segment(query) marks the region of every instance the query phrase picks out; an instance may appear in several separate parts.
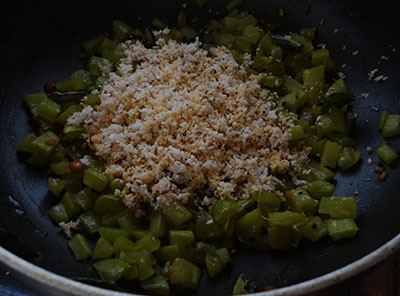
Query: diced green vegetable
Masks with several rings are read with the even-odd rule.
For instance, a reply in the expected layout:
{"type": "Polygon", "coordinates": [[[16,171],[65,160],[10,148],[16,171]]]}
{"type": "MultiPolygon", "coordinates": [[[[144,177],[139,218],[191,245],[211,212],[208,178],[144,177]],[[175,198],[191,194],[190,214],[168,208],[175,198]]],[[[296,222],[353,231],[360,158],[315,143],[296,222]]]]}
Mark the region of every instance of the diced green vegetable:
{"type": "Polygon", "coordinates": [[[240,275],[237,280],[234,287],[232,294],[235,295],[241,295],[250,294],[255,292],[255,290],[253,286],[249,284],[249,280],[247,280],[243,279],[242,275],[240,275]]]}
{"type": "Polygon", "coordinates": [[[229,219],[237,214],[238,209],[238,205],[236,201],[232,200],[220,200],[213,206],[212,210],[214,219],[217,223],[222,224],[226,222],[229,219]]]}
{"type": "Polygon", "coordinates": [[[207,254],[205,259],[206,267],[207,272],[211,278],[213,278],[217,276],[222,271],[224,267],[222,262],[221,261],[216,255],[217,254],[207,254]]]}
{"type": "Polygon", "coordinates": [[[326,181],[320,180],[316,181],[314,181],[309,183],[307,186],[307,190],[311,196],[311,197],[316,199],[320,199],[323,197],[328,197],[332,195],[335,189],[334,185],[326,181]]]}
{"type": "Polygon", "coordinates": [[[343,238],[351,238],[355,236],[359,229],[353,219],[329,219],[325,221],[325,222],[327,230],[330,236],[336,241],[343,238]]]}
{"type": "Polygon", "coordinates": [[[63,222],[68,222],[69,220],[68,214],[67,213],[63,205],[62,204],[58,204],[58,205],[52,207],[48,212],[48,213],[52,220],[58,224],[58,223],[63,222]]]}
{"type": "Polygon", "coordinates": [[[343,148],[338,144],[334,142],[328,141],[327,141],[321,157],[321,163],[326,166],[333,168],[335,168],[340,157],[341,148],[343,148]]]}
{"type": "Polygon", "coordinates": [[[382,161],[387,164],[392,164],[397,160],[399,156],[397,152],[391,147],[387,144],[382,144],[377,150],[377,152],[376,152],[381,161],[382,161]]]}
{"type": "Polygon", "coordinates": [[[183,247],[179,245],[169,245],[161,247],[155,252],[155,255],[158,261],[162,263],[169,262],[167,261],[172,262],[177,258],[183,258],[185,255],[185,251],[183,247]]]}
{"type": "Polygon", "coordinates": [[[58,197],[65,187],[67,181],[56,178],[49,177],[48,180],[48,186],[50,190],[54,195],[58,197]]]}
{"type": "Polygon", "coordinates": [[[80,215],[79,218],[80,223],[83,227],[86,233],[91,234],[92,234],[96,233],[101,225],[101,220],[99,216],[94,211],[90,210],[89,210],[80,215]]]}
{"type": "Polygon", "coordinates": [[[356,200],[352,197],[344,197],[334,196],[332,197],[322,197],[320,202],[319,211],[318,209],[319,214],[328,214],[332,218],[337,218],[339,219],[344,218],[348,218],[355,219],[357,216],[356,200]]]}
{"type": "Polygon", "coordinates": [[[262,216],[259,209],[255,209],[245,215],[236,222],[235,231],[240,241],[249,247],[255,247],[259,249],[267,249],[268,245],[268,241],[267,228],[268,224],[267,219],[262,216]]]}
{"type": "Polygon", "coordinates": [[[312,242],[316,242],[327,234],[327,230],[325,225],[321,218],[316,216],[310,216],[307,218],[307,222],[300,226],[300,231],[302,236],[307,238],[311,240],[312,242]]]}
{"type": "Polygon", "coordinates": [[[200,269],[196,266],[186,260],[182,258],[177,258],[174,262],[171,267],[172,268],[172,272],[170,280],[172,285],[183,288],[195,289],[198,287],[200,275],[200,269]]]}
{"type": "Polygon", "coordinates": [[[395,136],[400,135],[400,115],[389,114],[386,119],[382,129],[382,135],[385,137],[391,137],[395,136]]]}
{"type": "Polygon", "coordinates": [[[93,168],[88,168],[85,172],[83,180],[83,183],[89,187],[99,192],[103,191],[107,185],[108,183],[108,179],[106,175],[93,168]]]}
{"type": "Polygon", "coordinates": [[[82,209],[74,200],[74,194],[67,192],[66,191],[61,200],[61,204],[63,204],[65,209],[66,210],[69,217],[74,217],[78,215],[81,211],[82,209]]]}
{"type": "Polygon", "coordinates": [[[100,76],[104,73],[108,73],[112,71],[113,67],[112,63],[108,60],[104,58],[95,56],[92,56],[89,60],[86,66],[86,68],[92,75],[96,76],[100,76]]]}
{"type": "Polygon", "coordinates": [[[357,150],[356,152],[352,147],[345,147],[341,150],[338,162],[339,167],[344,171],[350,168],[356,164],[359,160],[360,158],[360,154],[357,150]]]}
{"type": "Polygon", "coordinates": [[[170,291],[169,285],[167,281],[164,277],[156,275],[157,276],[152,277],[141,282],[141,285],[144,290],[151,295],[162,296],[168,296],[170,291]]]}
{"type": "Polygon", "coordinates": [[[381,131],[384,127],[386,121],[389,115],[391,114],[390,111],[386,110],[384,110],[380,112],[378,123],[378,130],[380,130],[381,131]]]}
{"type": "Polygon", "coordinates": [[[121,211],[125,208],[124,204],[122,202],[121,198],[112,194],[106,194],[101,196],[95,201],[93,209],[94,207],[94,211],[100,214],[111,213],[117,213],[121,211]]]}
{"type": "Polygon", "coordinates": [[[290,131],[291,135],[291,140],[298,140],[304,137],[304,132],[303,127],[299,125],[296,125],[292,127],[290,131]]]}
{"type": "Polygon", "coordinates": [[[100,237],[97,242],[93,253],[93,258],[96,259],[106,259],[111,257],[114,253],[113,247],[107,240],[102,237],[100,237]]]}
{"type": "Polygon", "coordinates": [[[119,259],[116,258],[112,259],[107,259],[95,262],[93,265],[97,272],[98,272],[102,279],[107,281],[114,282],[118,280],[123,277],[130,267],[129,264],[119,259]]]}
{"type": "Polygon", "coordinates": [[[70,248],[73,253],[76,260],[85,260],[92,256],[92,252],[86,240],[82,235],[78,234],[76,234],[68,243],[69,248],[70,248]]]}
{"type": "Polygon", "coordinates": [[[282,201],[280,197],[274,193],[267,191],[263,190],[262,190],[255,192],[255,199],[257,200],[258,204],[258,208],[261,214],[268,217],[268,213],[278,211],[280,207],[282,201]]]}
{"type": "Polygon", "coordinates": [[[56,86],[58,91],[63,92],[72,91],[85,90],[86,88],[86,83],[80,79],[78,78],[71,78],[57,83],[56,86]]]}
{"type": "Polygon", "coordinates": [[[193,232],[189,230],[169,230],[169,236],[170,244],[173,245],[177,245],[184,246],[191,245],[194,243],[195,239],[193,232]]]}
{"type": "Polygon", "coordinates": [[[192,214],[183,206],[179,204],[172,204],[167,206],[163,209],[162,213],[168,222],[172,224],[173,226],[178,227],[192,218],[192,214]]]}
{"type": "Polygon", "coordinates": [[[289,192],[290,199],[289,199],[288,203],[290,207],[293,211],[303,213],[307,215],[314,214],[316,211],[318,207],[318,201],[310,197],[310,196],[304,188],[299,187],[289,192]]]}
{"type": "Polygon", "coordinates": [[[128,230],[116,228],[112,227],[102,226],[98,228],[98,233],[99,231],[100,236],[104,238],[111,243],[114,243],[115,241],[118,237],[122,237],[129,238],[128,230]]]}
{"type": "Polygon", "coordinates": [[[113,31],[119,40],[125,40],[128,36],[133,30],[133,29],[131,26],[120,20],[117,20],[113,21],[113,31]]]}

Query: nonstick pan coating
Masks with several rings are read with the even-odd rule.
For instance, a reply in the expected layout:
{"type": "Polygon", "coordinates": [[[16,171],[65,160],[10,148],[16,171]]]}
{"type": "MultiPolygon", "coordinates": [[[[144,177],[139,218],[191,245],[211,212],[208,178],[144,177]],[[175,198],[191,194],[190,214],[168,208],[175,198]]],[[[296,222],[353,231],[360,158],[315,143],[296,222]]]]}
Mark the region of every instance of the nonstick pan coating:
{"type": "MultiPolygon", "coordinates": [[[[335,194],[348,196],[356,192],[359,211],[358,224],[361,230],[355,239],[345,240],[335,243],[326,238],[314,244],[303,241],[298,248],[283,252],[263,252],[239,248],[233,257],[233,267],[215,280],[209,280],[206,274],[202,274],[200,288],[193,295],[226,295],[230,294],[237,277],[242,271],[260,288],[271,285],[280,287],[301,282],[333,271],[350,263],[375,250],[400,232],[400,196],[399,191],[400,171],[397,165],[387,169],[390,177],[384,182],[379,182],[372,169],[379,162],[376,155],[367,153],[366,147],[371,146],[374,152],[383,139],[376,129],[378,113],[375,108],[384,109],[400,114],[400,70],[399,63],[400,41],[398,35],[400,20],[395,14],[397,10],[396,1],[372,1],[340,0],[311,1],[311,10],[307,13],[299,7],[297,0],[249,0],[245,6],[259,18],[294,30],[315,25],[318,29],[317,43],[325,43],[339,66],[346,65],[341,71],[345,73],[350,91],[357,97],[364,93],[370,94],[367,98],[357,98],[352,108],[359,115],[352,133],[357,140],[362,159],[361,164],[346,174],[337,176],[338,185],[335,194]],[[379,68],[379,73],[388,77],[385,83],[369,82],[368,71],[379,68]],[[287,14],[282,19],[278,14],[278,8],[284,8],[287,14]],[[372,159],[372,165],[368,164],[367,158],[372,159]],[[381,59],[382,55],[390,59],[381,59]]],[[[111,21],[119,18],[135,26],[150,24],[153,17],[158,16],[173,21],[183,2],[179,1],[12,1],[3,12],[0,29],[0,161],[0,244],[24,259],[46,269],[69,278],[88,277],[88,264],[76,262],[67,247],[66,239],[59,229],[47,216],[47,211],[55,202],[47,192],[46,177],[48,171],[29,166],[15,151],[24,135],[32,130],[27,111],[22,103],[24,94],[41,91],[45,80],[63,80],[76,69],[82,66],[82,62],[77,58],[83,41],[111,28],[111,21]]],[[[202,23],[215,16],[218,7],[223,12],[225,1],[210,1],[211,13],[207,10],[198,11],[193,1],[188,1],[188,17],[200,16],[202,23]]],[[[121,285],[126,291],[142,293],[139,287],[130,285],[121,285]]],[[[400,149],[400,139],[390,139],[391,146],[400,149]]]]}

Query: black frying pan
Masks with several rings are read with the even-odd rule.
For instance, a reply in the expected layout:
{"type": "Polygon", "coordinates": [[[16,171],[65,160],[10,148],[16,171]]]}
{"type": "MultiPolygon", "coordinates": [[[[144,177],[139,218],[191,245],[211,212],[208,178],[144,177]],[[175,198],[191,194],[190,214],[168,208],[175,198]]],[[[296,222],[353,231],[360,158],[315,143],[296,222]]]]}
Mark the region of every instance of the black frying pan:
{"type": "MultiPolygon", "coordinates": [[[[326,44],[339,66],[346,64],[345,72],[350,90],[357,96],[363,93],[369,93],[368,98],[358,98],[353,106],[358,118],[352,135],[357,139],[362,159],[361,164],[346,175],[338,175],[337,195],[351,195],[358,190],[359,225],[361,230],[356,238],[334,243],[328,238],[314,244],[303,241],[298,248],[285,252],[262,252],[240,248],[233,258],[233,268],[215,280],[211,280],[203,273],[200,289],[194,294],[201,295],[229,294],[238,275],[243,272],[261,288],[268,284],[280,287],[301,282],[331,272],[356,260],[378,248],[400,232],[400,196],[399,191],[400,171],[396,166],[388,169],[389,177],[384,183],[378,181],[372,169],[378,162],[377,155],[366,153],[366,146],[371,146],[375,150],[383,139],[376,129],[378,112],[371,108],[387,109],[400,114],[400,71],[399,64],[400,40],[398,33],[400,22],[395,0],[368,1],[344,0],[311,1],[311,10],[307,14],[303,1],[263,0],[249,0],[245,6],[261,19],[279,24],[290,29],[314,26],[318,27],[318,41],[326,44]],[[384,83],[374,83],[367,80],[368,71],[376,68],[390,79],[384,83]],[[282,6],[286,11],[286,16],[280,19],[278,11],[282,6]],[[381,56],[387,56],[389,61],[381,60],[381,56]],[[372,159],[372,166],[367,163],[368,157],[372,159]],[[358,55],[351,55],[358,49],[358,55]]],[[[25,93],[41,91],[43,83],[49,79],[62,80],[83,64],[77,59],[82,41],[89,39],[99,33],[110,29],[112,20],[120,18],[134,25],[148,25],[156,15],[173,21],[183,2],[179,1],[12,1],[7,9],[2,8],[0,43],[0,244],[23,258],[48,270],[67,277],[88,277],[88,264],[77,263],[67,248],[65,237],[47,215],[47,209],[56,202],[47,194],[46,177],[47,172],[27,165],[16,152],[17,145],[26,133],[32,130],[26,110],[22,102],[25,93]]],[[[204,10],[199,12],[192,0],[188,0],[188,17],[200,16],[202,23],[215,16],[216,8],[223,10],[226,1],[210,1],[209,7],[213,11],[204,10]]],[[[142,292],[138,287],[125,285],[125,289],[132,292],[142,292]]],[[[390,139],[392,146],[400,149],[400,139],[390,139]]]]}

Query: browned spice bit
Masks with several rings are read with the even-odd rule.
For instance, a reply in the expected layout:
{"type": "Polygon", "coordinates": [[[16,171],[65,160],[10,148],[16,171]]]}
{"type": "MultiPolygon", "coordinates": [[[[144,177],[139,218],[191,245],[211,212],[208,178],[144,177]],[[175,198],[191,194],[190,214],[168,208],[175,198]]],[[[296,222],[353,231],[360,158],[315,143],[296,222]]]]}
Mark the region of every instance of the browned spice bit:
{"type": "Polygon", "coordinates": [[[274,286],[265,286],[264,289],[265,291],[269,291],[274,290],[277,288],[274,286]]]}
{"type": "Polygon", "coordinates": [[[103,32],[103,36],[107,39],[110,39],[110,35],[109,32],[105,32],[107,31],[103,32]]]}
{"type": "Polygon", "coordinates": [[[56,144],[57,142],[57,140],[53,138],[49,138],[45,140],[45,144],[48,145],[52,146],[56,144]]]}
{"type": "Polygon", "coordinates": [[[317,105],[313,105],[312,108],[312,109],[314,116],[318,116],[319,112],[319,109],[317,105]]]}
{"type": "Polygon", "coordinates": [[[380,147],[387,144],[387,141],[382,141],[384,142],[380,143],[378,147],[380,147]]]}
{"type": "Polygon", "coordinates": [[[78,160],[76,160],[69,163],[69,169],[70,169],[72,173],[81,173],[84,169],[84,165],[78,160]]]}
{"type": "Polygon", "coordinates": [[[200,19],[200,18],[196,16],[197,17],[192,18],[191,22],[193,23],[197,23],[200,19]]]}
{"type": "Polygon", "coordinates": [[[56,91],[57,90],[56,85],[57,84],[53,81],[49,80],[47,82],[46,80],[44,87],[44,91],[47,93],[52,93],[56,91]]]}
{"type": "Polygon", "coordinates": [[[284,17],[286,13],[284,9],[283,8],[279,8],[278,12],[280,17],[284,17]]]}
{"type": "Polygon", "coordinates": [[[387,171],[383,171],[378,178],[379,181],[385,181],[387,179],[388,175],[387,171]]]}
{"type": "Polygon", "coordinates": [[[88,57],[87,53],[83,52],[81,52],[79,56],[79,59],[82,60],[86,60],[88,57]]]}
{"type": "Polygon", "coordinates": [[[376,173],[381,174],[385,171],[385,168],[382,166],[376,166],[374,169],[375,174],[376,173]]]}
{"type": "Polygon", "coordinates": [[[317,126],[316,125],[312,125],[309,127],[309,131],[314,132],[317,130],[317,126]]]}
{"type": "Polygon", "coordinates": [[[320,217],[322,221],[324,221],[330,218],[329,214],[319,214],[320,217]]]}
{"type": "Polygon", "coordinates": [[[79,224],[75,226],[74,225],[73,229],[78,232],[83,232],[84,230],[83,226],[80,224],[79,224]]]}

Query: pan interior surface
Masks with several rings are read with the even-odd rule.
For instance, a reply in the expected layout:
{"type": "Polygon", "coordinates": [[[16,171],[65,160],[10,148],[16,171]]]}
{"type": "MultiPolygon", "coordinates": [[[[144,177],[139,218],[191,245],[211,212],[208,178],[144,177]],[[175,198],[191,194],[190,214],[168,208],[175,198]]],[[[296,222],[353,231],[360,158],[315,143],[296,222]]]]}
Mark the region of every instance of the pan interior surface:
{"type": "MultiPolygon", "coordinates": [[[[365,1],[361,7],[358,1],[312,1],[310,13],[305,13],[296,3],[306,1],[252,0],[244,6],[254,13],[258,18],[294,30],[314,26],[318,29],[317,43],[325,43],[344,74],[350,90],[357,98],[352,109],[359,115],[352,133],[357,140],[362,162],[348,173],[335,176],[338,182],[335,195],[349,196],[356,192],[359,211],[358,223],[360,231],[356,238],[335,243],[327,238],[313,245],[303,240],[298,248],[283,252],[263,252],[241,248],[233,256],[233,267],[213,281],[203,272],[199,289],[190,295],[208,295],[218,290],[220,295],[229,295],[238,276],[243,271],[258,287],[271,286],[282,287],[308,280],[333,271],[350,263],[373,251],[394,237],[400,230],[398,215],[400,208],[400,197],[398,191],[399,170],[396,165],[387,169],[390,177],[383,183],[378,181],[372,169],[379,161],[375,154],[368,154],[366,147],[370,146],[375,151],[383,139],[377,130],[378,110],[386,109],[399,114],[400,72],[398,55],[396,48],[400,49],[400,43],[395,28],[399,28],[400,20],[390,16],[398,4],[393,1],[365,1]],[[375,68],[388,79],[384,84],[368,81],[368,73],[375,68]],[[286,17],[279,17],[278,8],[285,8],[286,17]],[[367,164],[370,157],[372,164],[367,164]]],[[[17,146],[26,133],[32,131],[27,112],[22,102],[25,94],[41,91],[45,80],[63,80],[83,63],[78,58],[81,42],[110,29],[112,20],[121,19],[135,26],[150,24],[153,17],[157,16],[167,18],[172,24],[184,1],[158,1],[62,1],[14,1],[7,9],[0,28],[3,38],[0,48],[1,69],[0,74],[0,158],[2,162],[0,169],[0,245],[28,261],[55,273],[71,278],[89,278],[89,264],[76,262],[67,248],[66,239],[57,226],[51,222],[46,211],[56,202],[48,195],[46,177],[48,171],[30,167],[16,152],[17,146]]],[[[187,4],[188,17],[200,16],[200,26],[212,18],[219,18],[216,11],[224,12],[225,1],[210,1],[208,9],[199,10],[193,1],[187,4]]],[[[139,286],[122,283],[124,291],[143,293],[139,286]]],[[[400,139],[391,139],[390,144],[395,148],[400,147],[400,139]]]]}

